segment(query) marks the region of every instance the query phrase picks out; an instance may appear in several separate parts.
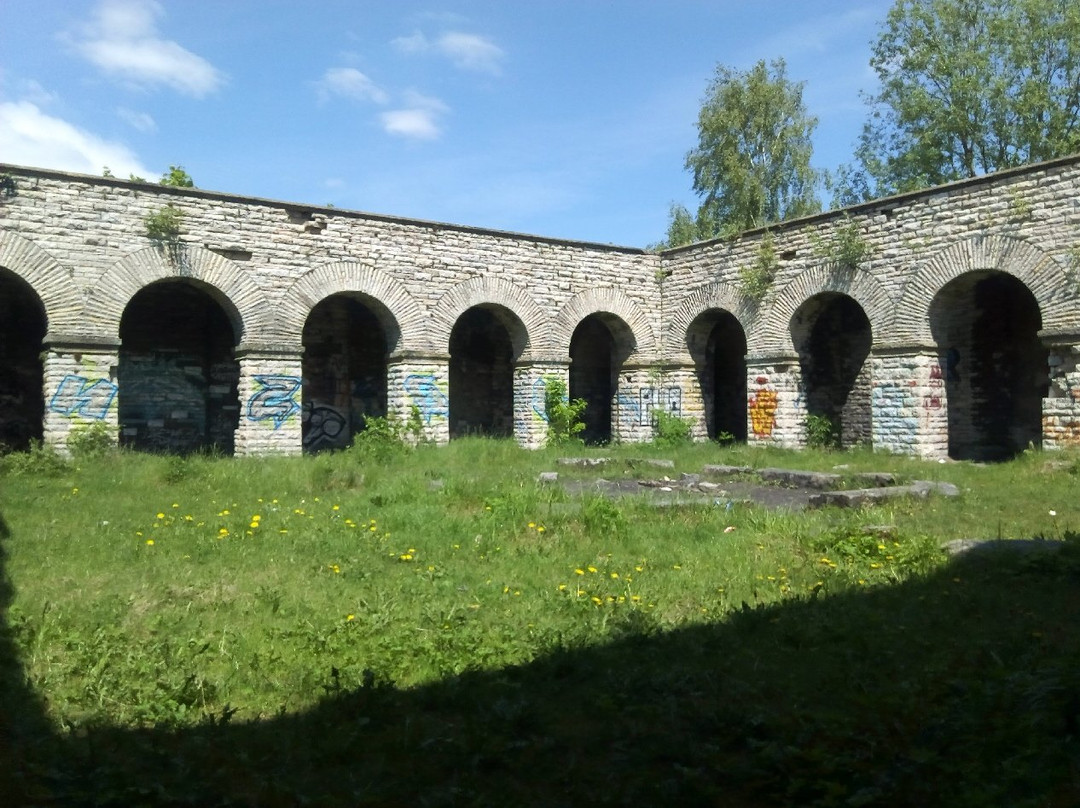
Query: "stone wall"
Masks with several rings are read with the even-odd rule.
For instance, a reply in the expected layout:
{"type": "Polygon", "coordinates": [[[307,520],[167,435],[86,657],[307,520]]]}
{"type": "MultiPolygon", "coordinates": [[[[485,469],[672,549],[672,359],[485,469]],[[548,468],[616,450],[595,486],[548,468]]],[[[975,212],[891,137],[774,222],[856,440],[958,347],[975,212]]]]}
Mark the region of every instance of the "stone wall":
{"type": "Polygon", "coordinates": [[[1080,443],[1080,378],[1080,158],[1069,158],[889,199],[659,254],[637,250],[10,166],[16,193],[0,200],[0,335],[0,439],[16,448],[39,436],[63,447],[72,425],[101,420],[124,441],[143,448],[181,450],[210,446],[241,453],[294,452],[345,445],[369,416],[418,417],[427,436],[439,442],[459,434],[512,435],[525,446],[544,442],[543,380],[554,375],[590,401],[589,434],[602,440],[647,441],[658,408],[692,419],[697,438],[731,435],[757,443],[803,446],[808,414],[833,418],[844,441],[930,456],[1007,454],[1033,442],[1055,447],[1080,443]],[[739,274],[759,263],[766,238],[776,256],[773,281],[762,301],[744,296],[739,274]],[[178,242],[164,247],[147,239],[145,218],[169,206],[182,213],[178,242]],[[851,245],[866,248],[853,266],[851,245]]]}

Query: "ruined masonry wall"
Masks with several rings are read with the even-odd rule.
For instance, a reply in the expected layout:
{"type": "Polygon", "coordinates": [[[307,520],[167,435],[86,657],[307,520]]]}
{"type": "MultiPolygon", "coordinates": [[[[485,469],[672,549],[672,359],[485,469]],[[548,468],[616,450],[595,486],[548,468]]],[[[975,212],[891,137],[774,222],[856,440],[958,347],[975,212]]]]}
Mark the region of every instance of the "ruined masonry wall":
{"type": "Polygon", "coordinates": [[[750,442],[797,446],[805,444],[806,388],[789,324],[800,306],[820,294],[846,295],[858,303],[870,322],[873,347],[859,382],[870,399],[872,443],[886,449],[939,457],[949,449],[949,403],[939,379],[943,358],[934,336],[931,303],[944,285],[968,272],[1009,273],[1031,291],[1039,310],[1049,366],[1030,370],[1048,386],[1041,417],[1044,446],[1080,445],[1080,181],[1080,156],[878,201],[775,226],[769,234],[776,257],[775,276],[763,301],[745,298],[738,276],[759,259],[764,231],[655,254],[636,249],[584,243],[26,168],[0,165],[15,180],[16,194],[0,199],[0,270],[26,280],[45,308],[44,437],[62,448],[73,425],[102,421],[115,433],[119,401],[120,319],[133,296],[157,280],[189,279],[221,305],[233,329],[238,390],[235,451],[240,454],[301,451],[302,329],[314,305],[338,292],[354,293],[378,317],[386,340],[386,412],[403,420],[418,411],[426,438],[442,442],[449,437],[449,335],[461,314],[477,304],[496,308],[514,344],[513,432],[523,446],[543,443],[543,378],[568,376],[570,335],[585,317],[598,313],[612,328],[621,365],[613,369],[612,437],[622,441],[648,440],[657,407],[691,419],[696,437],[706,436],[703,353],[691,350],[696,318],[723,310],[735,315],[747,338],[747,431],[750,442]],[[179,246],[156,248],[146,238],[145,218],[170,204],[183,214],[179,246]],[[855,268],[840,266],[835,249],[843,233],[855,233],[868,252],[855,268]]]}

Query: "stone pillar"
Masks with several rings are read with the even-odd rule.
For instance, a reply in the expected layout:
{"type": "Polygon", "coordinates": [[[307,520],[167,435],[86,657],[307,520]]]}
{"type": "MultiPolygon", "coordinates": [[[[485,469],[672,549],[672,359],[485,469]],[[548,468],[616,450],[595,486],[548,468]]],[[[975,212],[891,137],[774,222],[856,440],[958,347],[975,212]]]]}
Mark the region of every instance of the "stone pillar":
{"type": "Polygon", "coordinates": [[[1039,334],[1048,350],[1049,389],[1042,403],[1042,445],[1046,450],[1080,446],[1080,334],[1049,334],[1045,333],[1039,334]]]}
{"type": "Polygon", "coordinates": [[[776,357],[747,357],[747,364],[747,433],[749,445],[770,445],[788,448],[802,448],[806,442],[806,420],[807,411],[802,386],[801,368],[797,356],[776,357]]]}
{"type": "Polygon", "coordinates": [[[61,453],[66,455],[68,438],[72,431],[95,424],[104,424],[114,444],[117,440],[118,422],[118,392],[117,375],[119,359],[119,344],[111,341],[92,341],[49,335],[44,342],[45,350],[43,362],[43,389],[44,409],[43,440],[61,453]]]}
{"type": "Polygon", "coordinates": [[[387,401],[389,418],[396,418],[407,424],[413,416],[414,408],[420,419],[424,439],[441,445],[449,442],[449,354],[423,354],[411,352],[398,352],[389,357],[387,365],[387,401]]]}
{"type": "Polygon", "coordinates": [[[561,381],[565,389],[569,389],[569,362],[565,360],[529,360],[515,365],[514,376],[514,438],[521,447],[532,449],[539,448],[545,445],[547,437],[547,418],[545,410],[545,381],[551,377],[561,381]]]}
{"type": "Polygon", "coordinates": [[[302,450],[302,349],[298,347],[291,350],[243,346],[235,351],[240,371],[238,390],[240,413],[235,436],[234,453],[238,456],[273,454],[300,454],[302,450]]]}
{"type": "Polygon", "coordinates": [[[699,370],[693,363],[685,364],[669,364],[662,367],[657,391],[654,395],[654,399],[666,411],[690,422],[693,440],[708,440],[708,425],[706,417],[706,406],[705,393],[702,388],[699,370]]]}
{"type": "Polygon", "coordinates": [[[612,443],[637,443],[650,441],[653,437],[652,410],[667,403],[662,386],[662,377],[653,366],[625,364],[621,367],[614,378],[611,421],[612,443]]]}
{"type": "Polygon", "coordinates": [[[928,458],[943,458],[948,456],[949,442],[948,403],[946,391],[946,362],[938,353],[937,346],[908,346],[903,348],[875,349],[871,355],[873,383],[872,398],[873,447],[891,452],[917,455],[928,458]]]}

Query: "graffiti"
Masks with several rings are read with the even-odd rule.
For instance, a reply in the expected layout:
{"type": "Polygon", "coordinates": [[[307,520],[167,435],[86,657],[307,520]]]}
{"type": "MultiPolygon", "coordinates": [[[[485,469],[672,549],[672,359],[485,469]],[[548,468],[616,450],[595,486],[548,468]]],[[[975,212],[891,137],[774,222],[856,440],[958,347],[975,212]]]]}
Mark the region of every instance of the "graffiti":
{"type": "Polygon", "coordinates": [[[642,426],[649,426],[653,424],[653,413],[659,409],[681,418],[682,408],[682,389],[676,386],[662,388],[644,387],[638,389],[636,396],[631,392],[619,392],[616,397],[616,401],[622,421],[642,426]]]}
{"type": "Polygon", "coordinates": [[[653,420],[653,412],[659,409],[677,417],[681,417],[681,398],[682,391],[680,387],[673,386],[664,388],[655,388],[649,387],[641,388],[639,392],[640,406],[638,410],[639,416],[639,424],[644,425],[651,424],[653,420]]]}
{"type": "Polygon", "coordinates": [[[928,386],[932,388],[930,393],[923,397],[923,407],[927,410],[940,410],[942,407],[942,396],[939,390],[944,387],[943,372],[940,365],[935,364],[930,367],[928,386]]]}
{"type": "Polygon", "coordinates": [[[302,381],[300,377],[288,375],[255,375],[254,380],[261,388],[247,400],[247,419],[258,422],[273,421],[275,431],[283,425],[301,409],[294,398],[301,388],[302,381]]]}
{"type": "Polygon", "coordinates": [[[546,410],[546,381],[542,378],[538,378],[533,383],[531,387],[531,408],[533,416],[546,424],[549,420],[546,410]]]}
{"type": "Polygon", "coordinates": [[[77,416],[94,420],[104,420],[109,409],[117,395],[118,389],[116,384],[105,379],[91,380],[80,375],[69,374],[62,379],[49,404],[49,410],[68,417],[77,416]]]}
{"type": "Polygon", "coordinates": [[[447,395],[440,386],[434,373],[409,374],[405,379],[403,386],[412,404],[418,408],[422,418],[429,426],[434,419],[449,418],[449,400],[447,395]]]}
{"type": "Polygon", "coordinates": [[[775,428],[776,420],[776,413],[778,406],[778,396],[776,392],[771,390],[759,390],[749,398],[748,403],[752,432],[757,437],[770,437],[775,428]]]}
{"type": "MultiPolygon", "coordinates": [[[[303,434],[302,444],[305,449],[313,452],[326,447],[341,447],[346,444],[342,437],[347,425],[347,418],[330,405],[310,403],[304,403],[302,414],[303,434]]],[[[344,438],[348,438],[347,433],[344,438]]]]}

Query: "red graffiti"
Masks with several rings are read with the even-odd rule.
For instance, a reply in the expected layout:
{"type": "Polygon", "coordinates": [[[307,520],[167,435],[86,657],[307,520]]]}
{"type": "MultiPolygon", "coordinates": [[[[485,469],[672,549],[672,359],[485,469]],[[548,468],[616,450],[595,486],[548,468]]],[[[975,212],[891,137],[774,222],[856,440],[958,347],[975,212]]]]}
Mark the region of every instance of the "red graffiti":
{"type": "Polygon", "coordinates": [[[923,400],[923,405],[926,410],[937,410],[942,408],[942,400],[940,395],[926,395],[923,400]]]}
{"type": "Polygon", "coordinates": [[[775,416],[778,405],[778,397],[776,391],[760,390],[748,400],[749,410],[753,434],[758,437],[770,437],[774,429],[776,420],[775,416]]]}
{"type": "Polygon", "coordinates": [[[935,380],[939,380],[943,379],[942,369],[939,365],[935,364],[930,367],[930,379],[935,380]]]}

